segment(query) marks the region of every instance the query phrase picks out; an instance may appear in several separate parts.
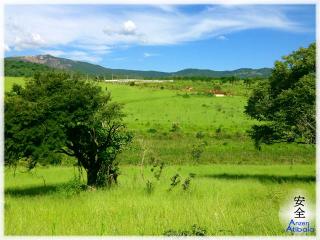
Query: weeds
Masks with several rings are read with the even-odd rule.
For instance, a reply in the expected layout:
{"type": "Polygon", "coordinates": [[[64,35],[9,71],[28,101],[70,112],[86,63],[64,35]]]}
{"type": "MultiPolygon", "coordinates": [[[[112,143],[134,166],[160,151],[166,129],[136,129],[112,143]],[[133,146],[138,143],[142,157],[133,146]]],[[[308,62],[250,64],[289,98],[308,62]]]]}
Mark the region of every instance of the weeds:
{"type": "Polygon", "coordinates": [[[87,189],[87,186],[81,182],[79,178],[75,176],[73,176],[75,177],[68,182],[60,187],[58,191],[68,196],[77,195],[78,195],[83,191],[87,189]]]}
{"type": "Polygon", "coordinates": [[[147,194],[152,194],[154,190],[154,186],[152,182],[148,180],[147,180],[145,189],[147,194]]]}
{"type": "MultiPolygon", "coordinates": [[[[162,174],[163,169],[164,167],[164,163],[162,162],[160,162],[153,157],[151,157],[152,166],[150,170],[153,174],[153,177],[158,181],[159,181],[162,174]]],[[[151,194],[154,190],[155,189],[155,185],[152,181],[148,179],[146,182],[146,186],[145,189],[147,193],[147,194],[151,194]]]]}
{"type": "Polygon", "coordinates": [[[185,191],[189,189],[191,181],[191,179],[195,177],[195,174],[193,173],[189,173],[189,175],[184,181],[182,184],[182,189],[185,191]]]}
{"type": "Polygon", "coordinates": [[[205,137],[203,136],[205,136],[203,132],[200,131],[196,133],[196,138],[201,139],[205,137]]]}
{"type": "Polygon", "coordinates": [[[206,236],[207,230],[205,228],[197,226],[195,223],[191,228],[190,230],[172,230],[172,229],[165,231],[163,235],[168,236],[206,236]]]}
{"type": "Polygon", "coordinates": [[[172,126],[170,131],[172,132],[176,132],[180,130],[181,128],[180,129],[180,124],[178,122],[174,122],[173,124],[172,122],[172,126]]]}
{"type": "Polygon", "coordinates": [[[170,188],[167,190],[170,191],[174,188],[181,182],[181,178],[179,174],[177,172],[175,175],[171,177],[171,181],[170,188]]]}
{"type": "Polygon", "coordinates": [[[191,155],[193,160],[198,163],[204,151],[204,149],[207,144],[206,142],[204,142],[194,145],[193,146],[191,150],[191,155]]]}

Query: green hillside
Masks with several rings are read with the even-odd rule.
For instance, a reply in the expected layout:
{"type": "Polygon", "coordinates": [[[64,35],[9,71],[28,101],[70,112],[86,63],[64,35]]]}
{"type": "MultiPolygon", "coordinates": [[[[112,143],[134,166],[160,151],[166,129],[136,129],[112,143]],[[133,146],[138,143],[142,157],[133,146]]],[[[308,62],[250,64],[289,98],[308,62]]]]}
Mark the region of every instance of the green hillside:
{"type": "Polygon", "coordinates": [[[4,70],[5,76],[19,77],[23,76],[24,77],[28,77],[32,76],[37,72],[41,72],[50,70],[51,68],[45,65],[35,63],[20,61],[18,61],[10,59],[6,59],[4,63],[4,70]]]}
{"type": "Polygon", "coordinates": [[[116,78],[146,78],[150,79],[155,78],[163,78],[186,77],[203,77],[216,78],[225,77],[252,78],[267,78],[271,72],[270,68],[253,69],[249,68],[245,68],[229,71],[219,71],[200,69],[185,69],[180,71],[174,72],[147,71],[120,69],[114,69],[108,68],[98,65],[80,61],[76,61],[68,59],[55,57],[50,55],[39,55],[36,56],[9,57],[5,59],[5,63],[14,64],[17,66],[21,66],[22,68],[17,67],[13,69],[7,64],[6,64],[11,70],[6,72],[6,76],[25,76],[25,69],[28,66],[31,68],[40,65],[58,69],[69,70],[84,74],[99,76],[107,79],[116,78]],[[32,65],[22,64],[24,63],[32,63],[32,65]]]}

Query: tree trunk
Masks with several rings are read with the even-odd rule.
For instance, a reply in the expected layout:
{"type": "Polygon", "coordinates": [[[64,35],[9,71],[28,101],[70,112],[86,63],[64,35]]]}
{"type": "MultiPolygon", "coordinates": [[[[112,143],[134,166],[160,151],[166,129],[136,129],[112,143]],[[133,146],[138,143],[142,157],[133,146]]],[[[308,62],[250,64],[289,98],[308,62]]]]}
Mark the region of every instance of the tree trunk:
{"type": "Polygon", "coordinates": [[[88,169],[87,172],[87,185],[90,186],[95,186],[97,183],[97,177],[98,171],[94,169],[88,169]]]}

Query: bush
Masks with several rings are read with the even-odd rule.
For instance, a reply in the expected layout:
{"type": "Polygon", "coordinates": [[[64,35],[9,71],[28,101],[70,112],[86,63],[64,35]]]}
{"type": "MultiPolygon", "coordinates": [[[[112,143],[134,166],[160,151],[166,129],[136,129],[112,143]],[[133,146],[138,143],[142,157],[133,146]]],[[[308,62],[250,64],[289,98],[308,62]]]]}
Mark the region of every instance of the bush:
{"type": "Polygon", "coordinates": [[[171,177],[171,181],[170,188],[167,190],[170,191],[175,187],[181,182],[181,178],[179,174],[178,173],[176,174],[175,175],[171,177]]]}
{"type": "Polygon", "coordinates": [[[86,190],[88,186],[82,183],[81,182],[79,177],[74,176],[74,178],[69,181],[65,184],[61,186],[58,190],[60,192],[68,196],[71,196],[77,194],[77,195],[81,193],[79,192],[86,190]]]}
{"type": "Polygon", "coordinates": [[[202,143],[195,145],[194,144],[191,151],[191,155],[194,161],[195,160],[197,163],[200,160],[201,156],[204,151],[204,147],[206,146],[206,142],[202,142],[202,143]]]}
{"type": "Polygon", "coordinates": [[[206,236],[207,229],[200,227],[195,224],[193,226],[192,224],[191,230],[173,230],[171,229],[164,232],[164,235],[167,236],[206,236]]]}
{"type": "Polygon", "coordinates": [[[176,132],[180,130],[180,124],[176,122],[175,122],[171,124],[173,125],[172,126],[170,131],[172,132],[176,132]]]}
{"type": "Polygon", "coordinates": [[[156,133],[158,131],[156,129],[152,128],[151,128],[147,130],[147,132],[152,133],[156,133]]]}
{"type": "Polygon", "coordinates": [[[200,139],[204,138],[204,133],[200,131],[196,133],[196,138],[200,139]]]}

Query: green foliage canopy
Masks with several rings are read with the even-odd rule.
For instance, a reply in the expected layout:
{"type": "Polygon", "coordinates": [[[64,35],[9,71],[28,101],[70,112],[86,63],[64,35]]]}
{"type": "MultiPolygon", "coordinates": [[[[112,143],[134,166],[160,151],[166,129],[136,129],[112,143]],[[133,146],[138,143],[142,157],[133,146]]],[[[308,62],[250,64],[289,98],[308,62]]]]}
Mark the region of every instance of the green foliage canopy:
{"type": "Polygon", "coordinates": [[[287,56],[283,57],[283,61],[276,61],[272,74],[268,81],[263,82],[254,90],[252,95],[249,99],[244,112],[263,123],[259,125],[254,125],[250,132],[251,137],[253,138],[257,147],[262,143],[270,144],[276,142],[287,142],[310,143],[315,143],[316,134],[315,91],[316,51],[315,42],[307,48],[301,48],[287,56]]]}
{"type": "Polygon", "coordinates": [[[88,185],[105,185],[115,181],[118,175],[117,171],[116,156],[131,139],[131,134],[127,132],[122,120],[124,115],[119,104],[112,102],[110,93],[106,93],[98,86],[92,82],[80,80],[66,73],[49,72],[35,75],[35,77],[27,82],[24,88],[15,84],[12,89],[5,97],[5,164],[15,164],[21,158],[27,159],[29,163],[29,168],[33,168],[37,163],[45,161],[52,155],[64,153],[77,159],[78,165],[87,169],[88,185]]]}

